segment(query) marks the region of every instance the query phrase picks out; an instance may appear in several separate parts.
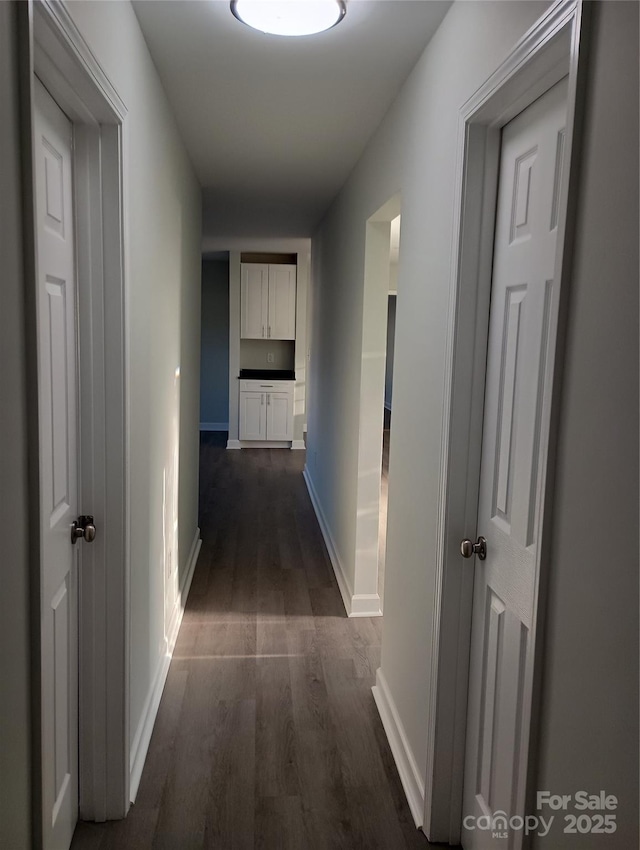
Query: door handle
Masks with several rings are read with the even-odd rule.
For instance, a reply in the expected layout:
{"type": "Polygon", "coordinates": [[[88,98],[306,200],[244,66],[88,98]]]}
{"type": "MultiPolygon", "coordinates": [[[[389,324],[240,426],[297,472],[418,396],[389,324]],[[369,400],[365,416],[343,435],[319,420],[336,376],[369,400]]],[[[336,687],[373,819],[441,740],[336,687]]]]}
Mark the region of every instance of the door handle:
{"type": "Polygon", "coordinates": [[[470,539],[462,539],[460,546],[460,551],[463,557],[467,559],[477,555],[480,560],[485,560],[487,555],[487,541],[483,536],[479,536],[477,542],[473,543],[470,539]]]}
{"type": "Polygon", "coordinates": [[[82,539],[89,543],[94,541],[96,534],[96,528],[94,522],[94,517],[90,515],[80,515],[77,521],[73,521],[71,528],[71,540],[72,544],[75,544],[77,540],[82,539]]]}

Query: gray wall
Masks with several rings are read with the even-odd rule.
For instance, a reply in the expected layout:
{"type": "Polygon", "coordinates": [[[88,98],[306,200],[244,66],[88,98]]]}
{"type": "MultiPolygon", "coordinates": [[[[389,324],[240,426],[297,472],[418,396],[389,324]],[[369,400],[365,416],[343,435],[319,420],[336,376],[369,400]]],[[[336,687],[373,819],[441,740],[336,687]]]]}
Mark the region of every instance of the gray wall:
{"type": "MultiPolygon", "coordinates": [[[[132,744],[145,718],[145,708],[162,664],[166,647],[165,596],[173,585],[165,580],[169,564],[178,563],[179,581],[183,580],[197,527],[199,427],[201,247],[201,197],[200,188],[130,2],[70,2],[66,4],[79,29],[127,107],[127,263],[129,303],[130,496],[131,550],[130,593],[130,727],[132,744]],[[166,536],[163,529],[176,527],[178,535],[176,553],[172,535],[166,536]]],[[[167,601],[168,614],[174,600],[167,601]]]]}
{"type": "Polygon", "coordinates": [[[29,848],[31,844],[30,767],[29,606],[28,593],[29,583],[27,463],[27,438],[24,312],[24,283],[22,261],[20,158],[17,83],[17,11],[15,3],[3,2],[0,6],[0,254],[2,260],[0,295],[0,537],[2,544],[0,563],[2,586],[0,609],[0,848],[29,848]]]}
{"type": "Polygon", "coordinates": [[[229,407],[229,261],[204,260],[202,266],[201,340],[200,395],[200,423],[228,423],[229,407]]]}
{"type": "Polygon", "coordinates": [[[561,412],[549,587],[537,788],[571,794],[580,789],[607,791],[619,798],[616,834],[566,836],[557,828],[538,847],[588,850],[638,847],[638,515],[638,388],[639,384],[638,299],[638,183],[638,66],[638,4],[625,2],[595,3],[583,147],[582,185],[579,202],[561,412]]]}
{"type": "MultiPolygon", "coordinates": [[[[68,8],[128,107],[129,196],[127,245],[130,300],[131,527],[136,530],[131,539],[131,729],[134,736],[164,653],[164,608],[162,476],[179,453],[178,509],[179,521],[179,569],[184,572],[197,524],[198,429],[200,293],[200,191],[132,9],[129,3],[68,3],[68,8]]],[[[18,138],[15,5],[0,2],[0,255],[2,259],[2,303],[0,311],[0,460],[3,590],[0,623],[1,670],[0,763],[0,846],[22,850],[31,847],[29,673],[28,534],[15,531],[27,529],[27,438],[24,317],[19,194],[20,142],[18,138]]]]}
{"type": "Polygon", "coordinates": [[[388,299],[387,334],[386,359],[385,372],[385,407],[390,408],[392,404],[393,382],[394,353],[395,341],[396,308],[397,298],[395,295],[390,295],[388,299]]]}

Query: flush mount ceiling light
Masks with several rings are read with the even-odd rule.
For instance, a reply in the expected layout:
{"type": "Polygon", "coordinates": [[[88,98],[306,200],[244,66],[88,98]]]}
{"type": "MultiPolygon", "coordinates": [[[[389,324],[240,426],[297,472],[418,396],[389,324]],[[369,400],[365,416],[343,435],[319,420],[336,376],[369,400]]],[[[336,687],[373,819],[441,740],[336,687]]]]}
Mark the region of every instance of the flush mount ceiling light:
{"type": "Polygon", "coordinates": [[[246,25],[265,33],[286,36],[304,36],[319,33],[336,26],[346,14],[346,6],[344,0],[231,0],[231,10],[236,18],[246,25]]]}

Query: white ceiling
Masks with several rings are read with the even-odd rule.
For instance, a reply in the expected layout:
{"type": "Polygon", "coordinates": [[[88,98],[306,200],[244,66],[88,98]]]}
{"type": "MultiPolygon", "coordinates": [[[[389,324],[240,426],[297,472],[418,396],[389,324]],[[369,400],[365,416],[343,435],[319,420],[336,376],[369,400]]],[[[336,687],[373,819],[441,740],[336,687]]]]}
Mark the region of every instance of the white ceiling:
{"type": "Polygon", "coordinates": [[[349,0],[346,18],[339,26],[322,34],[303,38],[283,38],[255,32],[232,17],[227,0],[135,0],[134,8],[204,191],[204,233],[221,237],[308,237],[345,181],[366,144],[451,3],[434,0],[349,0]]]}

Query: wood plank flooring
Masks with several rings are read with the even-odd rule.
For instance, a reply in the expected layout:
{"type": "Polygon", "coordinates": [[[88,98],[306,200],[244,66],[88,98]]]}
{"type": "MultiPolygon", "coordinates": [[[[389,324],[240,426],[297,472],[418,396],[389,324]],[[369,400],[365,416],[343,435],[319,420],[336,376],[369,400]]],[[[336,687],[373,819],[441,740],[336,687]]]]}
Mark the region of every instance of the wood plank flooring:
{"type": "Polygon", "coordinates": [[[379,657],[382,620],[347,618],[302,477],[305,452],[281,450],[225,451],[226,434],[208,433],[201,437],[200,524],[203,542],[136,801],[126,820],[104,824],[78,824],[71,850],[202,850],[376,850],[417,850],[430,846],[423,834],[415,829],[371,693],[379,657]]]}

